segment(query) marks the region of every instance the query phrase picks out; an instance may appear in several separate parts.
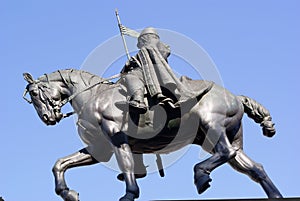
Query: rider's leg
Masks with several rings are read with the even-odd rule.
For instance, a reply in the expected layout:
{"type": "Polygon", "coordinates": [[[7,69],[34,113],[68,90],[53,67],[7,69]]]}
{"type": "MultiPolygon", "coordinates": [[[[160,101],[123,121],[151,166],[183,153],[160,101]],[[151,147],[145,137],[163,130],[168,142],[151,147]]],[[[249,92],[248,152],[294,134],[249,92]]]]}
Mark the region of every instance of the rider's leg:
{"type": "Polygon", "coordinates": [[[131,71],[127,74],[123,76],[124,82],[127,88],[127,92],[130,97],[129,104],[129,105],[135,109],[140,113],[145,113],[147,110],[147,108],[144,102],[145,83],[144,83],[143,79],[143,75],[141,69],[138,68],[131,71]]]}

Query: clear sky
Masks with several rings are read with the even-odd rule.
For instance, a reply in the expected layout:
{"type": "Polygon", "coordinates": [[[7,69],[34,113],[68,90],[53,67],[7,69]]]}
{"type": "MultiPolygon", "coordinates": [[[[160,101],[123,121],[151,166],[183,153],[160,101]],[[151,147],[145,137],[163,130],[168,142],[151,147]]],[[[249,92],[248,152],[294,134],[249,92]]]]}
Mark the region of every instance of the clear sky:
{"type": "MultiPolygon", "coordinates": [[[[62,199],[54,193],[54,182],[51,169],[57,159],[77,151],[84,146],[77,133],[73,118],[66,119],[53,127],[47,127],[41,122],[32,106],[23,101],[22,94],[26,84],[22,76],[22,72],[29,72],[36,78],[45,73],[50,73],[58,69],[73,68],[80,69],[88,55],[100,44],[106,41],[118,33],[114,10],[119,9],[123,24],[135,29],[151,26],[181,33],[198,44],[208,53],[218,69],[225,87],[235,94],[244,94],[257,100],[270,110],[277,129],[277,134],[271,139],[264,137],[259,126],[244,116],[244,148],[246,153],[256,161],[262,163],[272,180],[286,197],[300,196],[299,123],[300,108],[299,104],[300,30],[300,2],[296,0],[268,0],[264,1],[252,0],[204,1],[200,0],[182,1],[107,1],[36,1],[12,1],[0,1],[0,14],[1,96],[0,135],[1,139],[0,154],[0,194],[6,201],[33,200],[53,201],[62,199]]],[[[227,163],[210,174],[212,178],[211,187],[203,194],[199,196],[193,183],[193,166],[203,159],[203,151],[198,147],[191,147],[181,159],[165,169],[166,177],[161,179],[157,173],[153,173],[138,181],[141,191],[140,200],[163,199],[192,199],[266,197],[260,186],[234,170],[227,163]]],[[[66,175],[69,187],[78,191],[82,201],[116,200],[124,194],[125,185],[116,179],[117,172],[101,165],[71,169],[66,175]]],[[[114,67],[118,73],[122,65],[114,67]]],[[[180,64],[173,61],[172,68],[180,64]]],[[[98,66],[97,68],[107,68],[107,66],[98,66]]]]}

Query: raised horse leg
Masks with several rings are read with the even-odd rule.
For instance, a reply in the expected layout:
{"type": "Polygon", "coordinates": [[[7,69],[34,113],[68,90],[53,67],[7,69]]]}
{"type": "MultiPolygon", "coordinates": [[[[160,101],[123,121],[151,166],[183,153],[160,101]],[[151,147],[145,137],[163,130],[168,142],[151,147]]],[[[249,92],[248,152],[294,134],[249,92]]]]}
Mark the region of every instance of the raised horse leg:
{"type": "Polygon", "coordinates": [[[57,160],[52,170],[53,174],[55,178],[55,190],[56,194],[61,196],[65,201],[78,201],[79,197],[77,192],[73,190],[69,190],[66,183],[64,176],[65,171],[68,169],[75,167],[90,165],[98,163],[98,161],[91,156],[86,149],[86,148],[83,149],[75,153],[57,160]]]}
{"type": "Polygon", "coordinates": [[[215,126],[208,130],[205,141],[211,142],[209,146],[205,145],[207,146],[202,145],[202,147],[213,154],[212,156],[205,160],[199,163],[194,166],[194,182],[197,188],[199,194],[203,193],[206,189],[210,187],[210,183],[211,179],[209,175],[214,169],[225,163],[235,156],[236,155],[236,151],[232,146],[227,137],[225,132],[225,128],[221,126],[215,127],[217,126],[215,126]]]}
{"type": "Polygon", "coordinates": [[[253,180],[257,182],[261,185],[268,197],[269,198],[282,198],[282,195],[273,183],[264,170],[263,166],[262,165],[255,162],[251,159],[244,153],[242,149],[240,149],[239,151],[238,149],[236,156],[228,162],[232,167],[238,171],[247,175],[253,180]]]}

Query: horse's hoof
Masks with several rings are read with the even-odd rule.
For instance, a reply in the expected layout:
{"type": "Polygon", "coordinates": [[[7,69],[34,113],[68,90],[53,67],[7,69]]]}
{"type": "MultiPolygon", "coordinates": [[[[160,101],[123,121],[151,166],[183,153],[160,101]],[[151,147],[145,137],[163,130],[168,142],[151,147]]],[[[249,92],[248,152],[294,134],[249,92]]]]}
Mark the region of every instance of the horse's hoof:
{"type": "Polygon", "coordinates": [[[198,194],[200,194],[207,190],[210,186],[209,182],[213,181],[212,180],[209,175],[210,174],[203,173],[199,178],[199,175],[196,179],[195,177],[195,184],[197,188],[198,194]]]}
{"type": "Polygon", "coordinates": [[[136,198],[135,194],[131,193],[126,193],[124,197],[123,195],[122,199],[121,197],[119,201],[134,201],[135,197],[136,198]]]}
{"type": "Polygon", "coordinates": [[[79,195],[76,191],[72,190],[65,190],[60,194],[61,196],[64,200],[65,201],[79,201],[79,195]]]}
{"type": "Polygon", "coordinates": [[[69,188],[66,186],[65,182],[64,184],[60,183],[56,185],[55,190],[56,194],[59,195],[64,191],[69,191],[69,188]]]}
{"type": "MultiPolygon", "coordinates": [[[[143,173],[139,174],[135,174],[135,178],[138,179],[146,177],[147,173],[143,173]]],[[[120,173],[117,177],[118,180],[120,181],[124,181],[125,179],[123,173],[120,173]]]]}
{"type": "Polygon", "coordinates": [[[275,199],[283,198],[283,197],[279,192],[276,192],[269,194],[268,197],[270,199],[276,198],[275,199]]]}

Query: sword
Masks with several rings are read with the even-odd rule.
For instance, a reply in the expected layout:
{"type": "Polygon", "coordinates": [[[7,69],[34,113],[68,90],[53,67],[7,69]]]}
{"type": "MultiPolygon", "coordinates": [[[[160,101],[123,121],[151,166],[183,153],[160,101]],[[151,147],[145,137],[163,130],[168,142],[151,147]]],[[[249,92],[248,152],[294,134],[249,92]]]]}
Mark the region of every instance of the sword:
{"type": "Polygon", "coordinates": [[[124,47],[128,60],[130,60],[130,56],[129,53],[125,39],[122,29],[122,25],[121,23],[119,14],[117,9],[116,8],[115,12],[119,28],[123,43],[124,47]]]}
{"type": "Polygon", "coordinates": [[[161,157],[160,154],[156,154],[157,160],[156,161],[160,176],[163,177],[165,176],[164,170],[161,157]]]}

